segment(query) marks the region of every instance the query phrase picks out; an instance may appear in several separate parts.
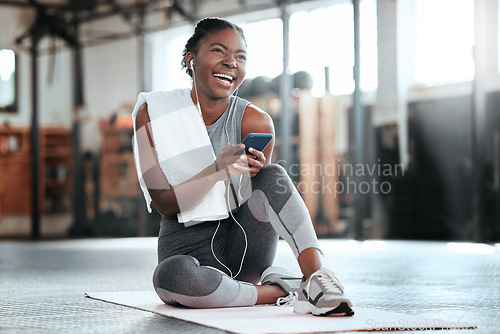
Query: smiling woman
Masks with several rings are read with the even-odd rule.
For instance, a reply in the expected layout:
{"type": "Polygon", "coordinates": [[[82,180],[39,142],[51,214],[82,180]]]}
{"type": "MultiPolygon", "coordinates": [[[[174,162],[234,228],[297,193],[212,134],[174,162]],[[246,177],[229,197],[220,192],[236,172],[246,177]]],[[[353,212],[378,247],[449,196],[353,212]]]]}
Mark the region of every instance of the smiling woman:
{"type": "Polygon", "coordinates": [[[192,95],[194,101],[198,102],[198,89],[202,90],[207,93],[208,97],[212,100],[230,96],[242,82],[246,74],[246,47],[243,37],[237,33],[227,29],[219,32],[217,35],[213,34],[208,36],[200,42],[196,53],[189,51],[184,58],[190,65],[190,69],[193,76],[193,82],[195,86],[192,95]]]}
{"type": "Polygon", "coordinates": [[[352,315],[351,302],[344,294],[342,285],[330,270],[322,266],[319,244],[306,206],[286,172],[280,165],[270,163],[274,144],[273,139],[261,152],[251,147],[244,154],[242,139],[251,133],[265,133],[274,137],[274,127],[271,117],[264,111],[234,94],[246,76],[247,46],[242,29],[230,22],[217,18],[209,18],[199,21],[182,54],[182,64],[192,81],[192,88],[161,92],[141,93],[133,112],[134,126],[134,151],[139,180],[149,209],[151,201],[162,216],[158,241],[158,265],[152,278],[157,295],[167,304],[179,304],[195,308],[250,306],[255,304],[274,303],[288,295],[289,302],[297,297],[294,310],[298,313],[312,313],[316,315],[352,315]],[[295,275],[272,266],[279,236],[286,240],[296,256],[303,275],[295,275]]]}
{"type": "Polygon", "coordinates": [[[190,41],[199,41],[195,44],[188,41],[183,52],[183,59],[182,64],[186,71],[193,79],[194,90],[192,92],[192,96],[194,101],[198,102],[198,89],[208,93],[211,98],[223,97],[231,95],[239,86],[243,80],[246,74],[246,44],[243,32],[240,28],[235,25],[223,24],[215,30],[213,20],[200,21],[190,41]],[[213,33],[217,30],[217,34],[213,33]]]}
{"type": "Polygon", "coordinates": [[[16,57],[14,51],[9,49],[0,49],[0,111],[12,112],[17,110],[17,102],[16,95],[17,97],[16,86],[16,57]]]}

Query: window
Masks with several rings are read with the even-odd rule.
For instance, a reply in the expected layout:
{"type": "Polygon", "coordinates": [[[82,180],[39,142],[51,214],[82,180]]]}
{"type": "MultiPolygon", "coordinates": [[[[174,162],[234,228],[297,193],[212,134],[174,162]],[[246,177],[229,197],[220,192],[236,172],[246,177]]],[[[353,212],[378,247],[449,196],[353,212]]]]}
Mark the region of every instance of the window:
{"type": "MultiPolygon", "coordinates": [[[[314,82],[312,93],[318,96],[323,95],[325,90],[325,67],[330,67],[330,91],[334,94],[351,94],[354,89],[353,71],[354,61],[354,38],[353,7],[351,3],[339,3],[339,4],[308,11],[298,11],[292,14],[290,20],[290,68],[292,72],[304,70],[312,75],[314,82]]],[[[362,0],[360,7],[361,25],[360,29],[361,59],[361,89],[367,91],[377,89],[377,33],[376,4],[375,0],[362,0]]]]}
{"type": "Polygon", "coordinates": [[[246,78],[250,79],[259,76],[265,76],[271,78],[278,76],[282,73],[283,65],[283,42],[282,23],[281,19],[275,18],[240,25],[244,32],[247,43],[248,60],[247,67],[247,73],[246,78]]]}
{"type": "Polygon", "coordinates": [[[151,44],[152,52],[152,90],[170,90],[184,87],[187,88],[191,86],[191,79],[181,67],[182,54],[185,44],[192,33],[192,27],[188,25],[170,29],[152,34],[148,37],[151,44]]]}
{"type": "Polygon", "coordinates": [[[7,49],[0,49],[0,111],[5,111],[10,112],[17,111],[16,67],[16,56],[13,50],[7,49]]]}
{"type": "MultiPolygon", "coordinates": [[[[335,94],[351,94],[354,88],[353,74],[354,56],[353,8],[351,3],[347,2],[311,10],[299,10],[292,13],[290,17],[290,72],[306,71],[312,76],[314,84],[312,88],[312,94],[319,96],[323,95],[325,90],[325,67],[330,67],[330,83],[331,91],[335,94]]],[[[248,48],[247,78],[254,78],[258,76],[275,77],[281,74],[283,63],[282,24],[281,19],[276,18],[241,25],[245,32],[248,48]]],[[[377,33],[376,4],[375,0],[362,0],[360,9],[362,18],[361,23],[361,88],[366,91],[377,90],[377,33]]]]}
{"type": "Polygon", "coordinates": [[[474,35],[474,0],[417,0],[416,29],[415,80],[416,84],[432,85],[473,80],[474,75],[474,61],[473,57],[474,35]]]}

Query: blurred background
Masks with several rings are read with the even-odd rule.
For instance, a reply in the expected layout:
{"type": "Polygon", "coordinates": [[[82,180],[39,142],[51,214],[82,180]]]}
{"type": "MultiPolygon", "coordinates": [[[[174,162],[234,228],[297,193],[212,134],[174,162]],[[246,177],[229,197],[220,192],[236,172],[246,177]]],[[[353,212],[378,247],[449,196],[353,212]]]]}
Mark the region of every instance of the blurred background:
{"type": "Polygon", "coordinates": [[[500,240],[500,125],[499,0],[375,0],[331,1],[193,0],[0,0],[0,238],[42,239],[157,236],[160,217],[157,212],[148,213],[138,185],[131,144],[133,132],[130,114],[139,92],[190,87],[190,78],[181,69],[182,50],[198,19],[218,15],[243,27],[248,47],[247,77],[237,93],[267,111],[275,122],[277,137],[273,161],[286,167],[307,205],[320,238],[451,240],[492,242],[500,240]]]}

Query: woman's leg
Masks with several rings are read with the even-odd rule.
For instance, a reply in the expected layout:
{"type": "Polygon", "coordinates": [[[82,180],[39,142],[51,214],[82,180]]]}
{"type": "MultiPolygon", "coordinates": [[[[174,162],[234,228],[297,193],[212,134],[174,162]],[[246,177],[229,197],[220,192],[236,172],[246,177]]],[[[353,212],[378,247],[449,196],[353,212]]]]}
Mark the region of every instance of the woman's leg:
{"type": "MultiPolygon", "coordinates": [[[[321,267],[321,254],[316,234],[307,208],[300,195],[286,172],[279,164],[268,164],[251,180],[251,194],[247,201],[240,207],[235,217],[242,226],[245,231],[248,242],[248,248],[242,272],[238,278],[247,281],[254,282],[258,280],[263,270],[271,265],[274,259],[278,237],[281,236],[290,246],[296,257],[303,273],[306,278],[321,267]]],[[[226,249],[226,256],[233,271],[239,267],[245,242],[245,236],[240,227],[234,223],[226,249]]]]}
{"type": "Polygon", "coordinates": [[[162,301],[168,304],[180,304],[188,307],[197,308],[234,307],[255,305],[258,298],[257,290],[253,284],[232,279],[218,270],[211,267],[203,266],[193,257],[188,255],[174,255],[160,262],[155,270],[153,277],[153,284],[156,292],[162,301]]]}
{"type": "MultiPolygon", "coordinates": [[[[214,253],[229,269],[222,267],[218,263],[214,266],[231,275],[237,275],[236,279],[256,284],[261,280],[263,271],[273,264],[275,256],[278,238],[278,233],[289,243],[298,259],[299,264],[303,273],[306,278],[321,267],[321,255],[315,232],[307,208],[284,169],[278,165],[272,164],[264,167],[258,175],[251,179],[251,189],[248,189],[248,198],[234,215],[235,222],[231,216],[221,223],[221,229],[217,233],[214,244],[214,253]]],[[[274,303],[277,299],[287,294],[277,286],[256,286],[259,298],[257,303],[274,303]]]]}
{"type": "MultiPolygon", "coordinates": [[[[160,224],[160,230],[158,242],[158,265],[153,276],[153,284],[158,295],[166,304],[174,304],[178,303],[188,307],[197,308],[244,306],[273,303],[285,293],[277,286],[256,286],[252,284],[234,280],[222,272],[223,268],[215,259],[211,252],[211,241],[218,223],[214,222],[208,222],[186,228],[175,220],[163,219],[160,224]]],[[[214,250],[223,249],[230,235],[233,221],[226,220],[221,222],[219,231],[214,239],[214,250]]],[[[220,259],[227,261],[221,254],[220,259]]]]}
{"type": "MultiPolygon", "coordinates": [[[[351,302],[345,297],[342,284],[329,269],[322,267],[318,241],[310,217],[308,209],[284,169],[280,165],[271,164],[265,166],[252,180],[252,192],[247,202],[248,209],[253,217],[263,224],[254,224],[248,227],[248,233],[258,233],[260,227],[264,224],[272,225],[273,229],[290,245],[297,259],[304,276],[297,290],[298,295],[294,305],[294,311],[298,313],[312,313],[316,315],[353,315],[351,302]]],[[[270,284],[284,285],[285,276],[278,274],[269,280],[270,284]]]]}

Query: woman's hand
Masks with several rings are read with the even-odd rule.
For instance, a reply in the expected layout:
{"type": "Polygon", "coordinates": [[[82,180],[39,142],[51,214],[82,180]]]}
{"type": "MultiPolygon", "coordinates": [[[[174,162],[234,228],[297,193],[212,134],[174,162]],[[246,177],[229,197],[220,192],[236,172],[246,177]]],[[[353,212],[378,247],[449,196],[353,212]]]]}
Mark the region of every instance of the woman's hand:
{"type": "Polygon", "coordinates": [[[249,167],[250,178],[251,177],[253,177],[259,173],[261,169],[262,169],[266,162],[266,158],[263,152],[257,150],[251,147],[249,149],[249,153],[247,156],[247,160],[249,167]]]}
{"type": "Polygon", "coordinates": [[[220,151],[217,157],[215,162],[217,171],[224,170],[225,168],[226,174],[226,180],[232,177],[237,175],[242,174],[250,175],[250,171],[249,160],[244,152],[240,154],[235,154],[239,151],[244,150],[245,144],[240,144],[238,145],[233,145],[226,147],[220,151]]]}

